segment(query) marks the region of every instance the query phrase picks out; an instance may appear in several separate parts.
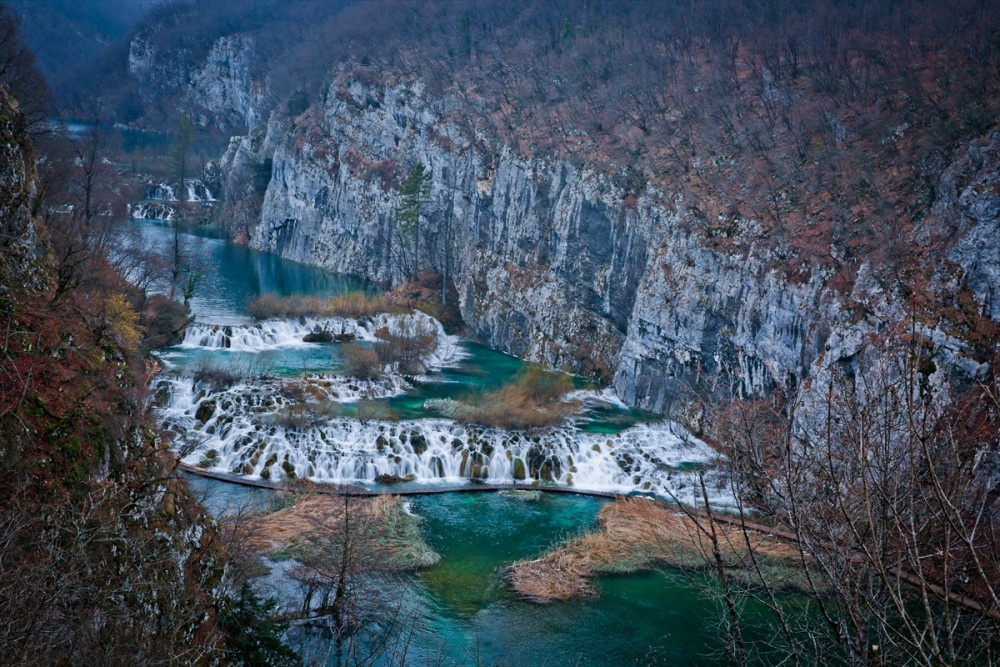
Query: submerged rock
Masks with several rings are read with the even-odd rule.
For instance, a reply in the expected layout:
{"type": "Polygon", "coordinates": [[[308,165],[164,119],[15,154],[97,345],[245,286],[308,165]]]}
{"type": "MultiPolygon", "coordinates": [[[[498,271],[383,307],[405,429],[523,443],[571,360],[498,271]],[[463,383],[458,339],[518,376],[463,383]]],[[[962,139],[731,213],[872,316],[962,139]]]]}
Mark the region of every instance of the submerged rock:
{"type": "Polygon", "coordinates": [[[499,492],[499,495],[523,502],[536,502],[541,500],[543,496],[543,492],[538,490],[509,489],[511,490],[503,490],[499,492]]]}
{"type": "Polygon", "coordinates": [[[414,453],[419,456],[426,452],[428,448],[426,437],[420,433],[414,432],[410,435],[409,441],[414,453]]]}

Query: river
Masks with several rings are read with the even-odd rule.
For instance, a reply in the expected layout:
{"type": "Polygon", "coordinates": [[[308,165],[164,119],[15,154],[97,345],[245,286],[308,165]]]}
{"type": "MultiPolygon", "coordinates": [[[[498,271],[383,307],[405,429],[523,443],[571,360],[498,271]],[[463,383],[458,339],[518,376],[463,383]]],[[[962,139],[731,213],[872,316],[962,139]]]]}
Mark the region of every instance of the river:
{"type": "MultiPolygon", "coordinates": [[[[570,423],[543,433],[512,433],[460,425],[425,407],[428,399],[452,398],[505,384],[524,366],[521,361],[472,342],[445,336],[440,358],[419,380],[371,391],[378,419],[358,415],[358,389],[334,383],[342,409],[306,426],[292,428],[267,417],[281,407],[284,383],[305,376],[329,379],[340,367],[339,344],[305,344],[300,337],[316,323],[296,321],[253,323],[246,315],[246,301],[261,293],[329,295],[365,287],[357,281],[237,246],[207,232],[184,233],[185,253],[203,275],[191,305],[196,319],[183,344],[158,352],[168,372],[163,379],[169,390],[158,411],[167,429],[192,448],[184,459],[191,464],[257,479],[286,471],[320,481],[374,485],[377,474],[415,475],[402,489],[438,484],[470,484],[470,459],[489,469],[485,484],[519,481],[516,461],[541,457],[549,467],[538,483],[614,492],[690,493],[692,471],[710,465],[711,451],[675,425],[627,408],[611,395],[577,381],[584,410],[570,423]],[[243,377],[227,389],[209,391],[185,375],[207,364],[243,372],[243,377]],[[213,415],[194,417],[211,397],[213,415]],[[259,447],[256,459],[246,454],[259,447]]],[[[716,607],[699,575],[670,571],[599,579],[599,597],[541,605],[519,599],[503,579],[503,569],[515,560],[536,556],[560,540],[591,529],[604,499],[572,494],[545,494],[531,501],[495,493],[446,493],[408,498],[407,508],[421,518],[426,541],[442,557],[437,564],[403,578],[398,594],[410,620],[405,631],[408,664],[605,665],[720,664],[716,607]]],[[[217,516],[245,503],[267,505],[271,492],[193,476],[190,484],[217,516]]],[[[322,652],[324,633],[308,626],[294,626],[288,641],[314,657],[322,652]]],[[[167,249],[172,237],[169,224],[136,220],[147,243],[167,249]]],[[[362,325],[356,332],[363,342],[368,332],[362,325]]],[[[714,498],[724,503],[725,493],[717,488],[714,498]]]]}

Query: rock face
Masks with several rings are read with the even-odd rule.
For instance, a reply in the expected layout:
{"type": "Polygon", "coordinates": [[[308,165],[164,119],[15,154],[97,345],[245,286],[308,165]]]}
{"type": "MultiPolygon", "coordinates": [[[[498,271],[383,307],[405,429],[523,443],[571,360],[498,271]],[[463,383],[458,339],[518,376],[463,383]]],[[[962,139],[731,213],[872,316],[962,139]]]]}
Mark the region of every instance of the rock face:
{"type": "Polygon", "coordinates": [[[258,125],[263,117],[262,109],[264,94],[261,83],[253,77],[256,53],[254,39],[245,33],[220,37],[213,43],[204,59],[195,57],[181,49],[163,51],[156,46],[152,35],[140,32],[130,43],[128,62],[129,73],[137,81],[140,94],[152,104],[162,104],[164,100],[179,99],[178,106],[195,110],[191,117],[201,127],[214,126],[223,131],[245,131],[258,125]]]}
{"type": "Polygon", "coordinates": [[[251,70],[255,56],[255,48],[252,38],[242,34],[220,37],[214,44],[203,67],[191,76],[189,97],[205,107],[209,114],[200,119],[200,125],[207,125],[210,118],[221,123],[222,127],[254,127],[262,121],[261,96],[253,91],[260,88],[251,84],[251,70]]]}
{"type": "Polygon", "coordinates": [[[0,85],[0,299],[5,299],[16,283],[38,288],[45,280],[35,261],[39,253],[36,230],[32,217],[32,211],[37,192],[37,179],[34,150],[23,129],[23,121],[16,102],[7,92],[6,88],[0,85]]]}
{"type": "MultiPolygon", "coordinates": [[[[675,415],[697,400],[722,392],[753,397],[777,386],[795,388],[824,353],[832,331],[841,340],[878,327],[879,312],[859,317],[845,304],[870,300],[883,292],[882,301],[895,304],[894,287],[875,277],[843,295],[827,287],[828,275],[818,271],[792,281],[783,273],[780,249],[743,246],[723,253],[694,231],[704,228],[703,216],[681,187],[674,193],[628,185],[627,170],[600,173],[570,160],[544,157],[526,159],[471,133],[453,119],[463,117],[452,101],[428,98],[419,84],[382,87],[342,78],[329,87],[324,101],[295,118],[278,112],[252,135],[234,139],[222,165],[232,176],[271,166],[259,220],[250,230],[250,245],[288,258],[383,282],[399,282],[412,261],[413,245],[400,238],[396,223],[400,186],[413,163],[424,162],[433,177],[430,201],[425,205],[419,252],[421,266],[442,270],[456,283],[462,314],[475,336],[505,352],[608,380],[627,403],[675,415]]],[[[994,294],[998,277],[997,232],[996,159],[974,153],[996,149],[979,147],[952,174],[971,179],[961,192],[940,200],[934,216],[956,220],[956,237],[951,257],[984,311],[996,321],[1000,312],[994,294]]],[[[751,229],[758,223],[740,218],[734,224],[751,229]]],[[[226,190],[239,192],[239,177],[226,190]]]]}
{"type": "Polygon", "coordinates": [[[1000,132],[995,131],[982,140],[973,142],[968,149],[944,175],[938,188],[938,195],[933,214],[948,223],[956,241],[947,257],[962,268],[965,284],[975,296],[985,315],[996,321],[1000,321],[1000,168],[1000,132]]]}

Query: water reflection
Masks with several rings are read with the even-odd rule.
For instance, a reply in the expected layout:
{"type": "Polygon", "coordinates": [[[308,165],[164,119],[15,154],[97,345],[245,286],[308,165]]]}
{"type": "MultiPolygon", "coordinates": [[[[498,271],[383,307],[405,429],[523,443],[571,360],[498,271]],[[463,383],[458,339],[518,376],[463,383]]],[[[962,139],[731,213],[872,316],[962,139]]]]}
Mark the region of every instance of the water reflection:
{"type": "MultiPolygon", "coordinates": [[[[185,263],[199,278],[198,285],[190,304],[194,315],[199,320],[222,324],[246,321],[246,303],[255,297],[270,292],[285,295],[295,294],[328,295],[361,289],[371,289],[363,281],[288,260],[229,242],[211,229],[194,227],[185,229],[181,236],[181,253],[185,263]]],[[[171,257],[174,239],[173,224],[165,221],[135,220],[130,223],[140,232],[141,242],[165,257],[171,257]]],[[[166,291],[168,286],[161,283],[155,287],[161,291],[166,291]]]]}

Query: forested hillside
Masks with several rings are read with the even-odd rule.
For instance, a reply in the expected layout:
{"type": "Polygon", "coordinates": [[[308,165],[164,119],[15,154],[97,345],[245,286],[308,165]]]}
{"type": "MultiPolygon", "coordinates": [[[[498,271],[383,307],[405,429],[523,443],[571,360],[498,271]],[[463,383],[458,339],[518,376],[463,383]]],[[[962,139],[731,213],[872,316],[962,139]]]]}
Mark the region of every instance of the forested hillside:
{"type": "Polygon", "coordinates": [[[0,642],[3,664],[193,664],[267,656],[272,641],[255,600],[239,593],[240,576],[227,546],[227,538],[175,474],[176,465],[150,419],[147,391],[151,368],[145,354],[157,337],[175,335],[186,319],[184,307],[123,278],[155,269],[155,258],[138,250],[129,253],[110,241],[121,234],[122,179],[102,153],[97,136],[75,143],[47,132],[19,108],[18,94],[31,101],[30,111],[40,112],[43,88],[9,14],[0,14],[0,197],[0,642]],[[239,633],[250,634],[261,632],[246,646],[233,638],[239,633]]]}
{"type": "Polygon", "coordinates": [[[7,0],[7,5],[11,14],[20,21],[24,44],[36,55],[39,72],[59,96],[82,91],[76,78],[82,73],[89,73],[95,61],[108,46],[124,38],[132,28],[158,0],[131,0],[124,2],[113,0],[90,0],[84,3],[73,0],[7,0]]]}

